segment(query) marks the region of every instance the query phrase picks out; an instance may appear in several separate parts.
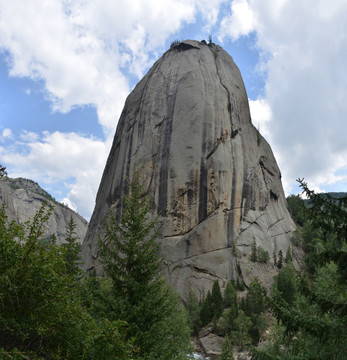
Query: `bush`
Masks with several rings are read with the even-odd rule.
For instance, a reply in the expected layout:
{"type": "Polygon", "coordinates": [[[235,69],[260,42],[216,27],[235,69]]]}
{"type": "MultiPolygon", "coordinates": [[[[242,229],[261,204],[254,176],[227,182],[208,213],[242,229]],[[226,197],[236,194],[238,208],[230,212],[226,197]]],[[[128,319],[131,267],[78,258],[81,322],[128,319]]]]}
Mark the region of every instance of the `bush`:
{"type": "MultiPolygon", "coordinates": [[[[83,304],[81,298],[82,283],[76,283],[75,273],[69,273],[67,263],[68,248],[41,241],[45,224],[51,213],[51,209],[44,204],[35,216],[32,222],[22,225],[15,222],[7,224],[6,220],[5,207],[0,208],[0,359],[31,359],[35,360],[52,359],[76,360],[81,359],[90,360],[95,359],[93,354],[95,348],[106,349],[111,346],[121,355],[132,343],[124,342],[124,332],[117,328],[118,324],[112,324],[113,333],[109,333],[102,339],[94,337],[93,334],[101,334],[105,325],[96,323],[83,304]]],[[[130,359],[126,357],[116,357],[120,360],[130,359]]],[[[99,358],[106,358],[101,351],[99,358]]],[[[84,288],[85,293],[90,292],[84,288]]]]}
{"type": "Polygon", "coordinates": [[[258,246],[257,249],[257,259],[259,262],[266,263],[270,260],[270,257],[268,251],[264,250],[261,246],[258,246]]]}

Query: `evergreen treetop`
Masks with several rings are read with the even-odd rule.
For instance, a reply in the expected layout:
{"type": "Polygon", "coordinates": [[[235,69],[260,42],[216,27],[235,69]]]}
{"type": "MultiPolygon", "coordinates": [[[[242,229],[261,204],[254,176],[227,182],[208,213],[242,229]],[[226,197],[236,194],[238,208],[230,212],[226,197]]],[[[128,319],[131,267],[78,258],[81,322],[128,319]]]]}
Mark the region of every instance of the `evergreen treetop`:
{"type": "Polygon", "coordinates": [[[190,349],[189,328],[187,324],[186,314],[175,293],[160,275],[162,260],[159,256],[159,246],[155,241],[161,232],[157,219],[150,219],[150,198],[145,194],[140,171],[135,170],[133,178],[129,185],[129,195],[123,196],[122,211],[118,220],[112,213],[106,223],[103,235],[100,239],[101,256],[109,283],[109,294],[99,300],[104,303],[105,312],[110,320],[120,319],[127,322],[129,326],[128,336],[135,339],[134,345],[139,348],[141,359],[185,359],[190,349]]]}

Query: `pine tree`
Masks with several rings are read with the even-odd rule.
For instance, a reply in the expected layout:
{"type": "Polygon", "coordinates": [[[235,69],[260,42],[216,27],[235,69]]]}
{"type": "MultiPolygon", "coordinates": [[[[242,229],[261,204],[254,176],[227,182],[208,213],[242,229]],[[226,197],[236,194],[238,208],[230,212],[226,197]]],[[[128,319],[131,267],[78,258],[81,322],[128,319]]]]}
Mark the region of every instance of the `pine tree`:
{"type": "Polygon", "coordinates": [[[217,319],[221,316],[223,309],[223,300],[219,284],[218,280],[215,280],[213,284],[211,296],[211,304],[213,311],[213,316],[217,319]]]}
{"type": "Polygon", "coordinates": [[[203,327],[209,323],[212,320],[213,316],[213,311],[211,303],[211,293],[212,292],[208,291],[207,295],[203,302],[200,312],[200,314],[201,326],[203,327]]]}
{"type": "Polygon", "coordinates": [[[257,248],[255,239],[254,238],[251,246],[251,258],[250,258],[252,262],[256,262],[257,260],[257,248]]]}
{"type": "Polygon", "coordinates": [[[230,340],[228,336],[226,336],[223,342],[221,356],[220,354],[219,360],[234,360],[233,353],[232,345],[230,340]]]}
{"type": "Polygon", "coordinates": [[[285,263],[287,264],[291,264],[293,260],[292,254],[292,250],[290,246],[289,246],[286,253],[285,259],[285,263]]]}
{"type": "Polygon", "coordinates": [[[277,258],[276,249],[274,249],[273,256],[274,265],[277,266],[277,258]]]}
{"type": "Polygon", "coordinates": [[[257,279],[255,279],[250,283],[247,295],[245,300],[243,309],[246,316],[248,316],[251,321],[251,325],[249,329],[249,334],[254,342],[252,343],[257,343],[260,337],[262,331],[267,327],[267,323],[263,313],[266,309],[267,305],[266,298],[266,291],[261,285],[257,279]]]}
{"type": "Polygon", "coordinates": [[[239,277],[237,277],[236,284],[236,289],[239,291],[243,291],[245,290],[245,286],[242,280],[239,279],[239,277]]]}
{"type": "Polygon", "coordinates": [[[43,241],[44,229],[50,216],[52,209],[44,203],[31,222],[21,224],[13,221],[8,224],[4,205],[0,209],[0,359],[57,359],[74,360],[79,359],[90,360],[95,359],[126,360],[133,358],[134,348],[132,341],[125,341],[126,327],[121,322],[113,322],[103,319],[97,324],[80,301],[80,296],[75,290],[76,283],[74,277],[66,273],[66,250],[54,242],[43,241]]]}
{"type": "Polygon", "coordinates": [[[235,320],[235,328],[236,329],[231,332],[231,341],[242,349],[245,345],[247,345],[251,343],[251,338],[249,334],[250,329],[251,331],[252,323],[249,317],[245,315],[245,313],[241,310],[240,309],[238,316],[235,320]]]}
{"type": "Polygon", "coordinates": [[[232,311],[235,318],[237,315],[238,306],[236,289],[235,288],[232,282],[229,281],[226,286],[224,293],[223,304],[224,308],[228,308],[232,309],[232,311]]]}
{"type": "Polygon", "coordinates": [[[197,334],[199,330],[201,325],[200,314],[200,305],[199,300],[193,291],[190,291],[188,297],[186,305],[186,309],[188,314],[188,323],[190,327],[192,334],[195,335],[197,334]]]}
{"type": "Polygon", "coordinates": [[[66,270],[67,274],[72,276],[77,279],[81,272],[79,265],[81,259],[79,255],[81,247],[78,242],[78,238],[76,235],[76,223],[71,215],[68,224],[66,227],[65,241],[67,242],[62,245],[66,251],[65,255],[66,261],[66,270]]]}
{"type": "Polygon", "coordinates": [[[0,165],[0,178],[7,176],[7,174],[6,167],[1,164],[0,165]]]}
{"type": "Polygon", "coordinates": [[[250,316],[254,314],[258,315],[264,312],[266,308],[266,291],[261,285],[257,279],[254,279],[250,284],[248,290],[248,292],[246,296],[246,301],[247,307],[248,308],[244,309],[246,315],[250,316]]]}
{"type": "Polygon", "coordinates": [[[274,285],[275,290],[279,293],[283,300],[285,300],[289,305],[293,304],[296,297],[297,289],[296,273],[294,268],[290,264],[288,266],[281,268],[277,277],[275,280],[274,285]]]}
{"type": "Polygon", "coordinates": [[[160,229],[157,219],[149,220],[150,206],[150,198],[144,194],[144,190],[141,180],[141,171],[135,170],[133,179],[129,184],[129,196],[123,196],[122,212],[117,220],[112,214],[106,223],[104,235],[100,240],[100,247],[102,259],[107,277],[110,279],[110,295],[106,301],[109,307],[108,314],[110,320],[120,319],[126,321],[129,326],[129,336],[135,338],[135,344],[140,350],[143,357],[160,359],[165,355],[165,359],[183,359],[189,351],[189,330],[185,312],[180,304],[177,296],[160,275],[162,261],[158,254],[158,244],[154,241],[159,237],[160,229]]]}
{"type": "Polygon", "coordinates": [[[283,265],[283,254],[281,249],[279,252],[279,258],[277,264],[278,269],[281,269],[283,265]]]}

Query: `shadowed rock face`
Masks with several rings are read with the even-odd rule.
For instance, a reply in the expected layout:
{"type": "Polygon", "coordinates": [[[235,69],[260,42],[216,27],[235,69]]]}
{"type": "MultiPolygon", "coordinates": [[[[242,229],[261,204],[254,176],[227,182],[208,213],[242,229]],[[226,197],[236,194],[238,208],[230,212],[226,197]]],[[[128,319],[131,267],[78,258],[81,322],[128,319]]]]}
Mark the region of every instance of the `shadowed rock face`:
{"type": "Polygon", "coordinates": [[[247,282],[253,277],[248,268],[250,248],[253,241],[269,252],[271,258],[274,251],[287,251],[294,226],[286,208],[286,202],[281,183],[281,175],[270,147],[251,122],[248,100],[241,75],[231,56],[218,46],[209,46],[196,41],[185,41],[165,53],[154,65],[129,96],[122,113],[97,196],[95,209],[83,245],[83,256],[86,262],[86,270],[99,267],[97,243],[97,235],[110,208],[119,210],[126,177],[131,176],[134,166],[143,166],[145,183],[153,197],[153,214],[158,214],[163,223],[163,232],[161,240],[161,253],[166,259],[166,276],[184,298],[190,290],[203,297],[215,279],[220,279],[222,287],[226,280],[240,278],[247,282]]]}

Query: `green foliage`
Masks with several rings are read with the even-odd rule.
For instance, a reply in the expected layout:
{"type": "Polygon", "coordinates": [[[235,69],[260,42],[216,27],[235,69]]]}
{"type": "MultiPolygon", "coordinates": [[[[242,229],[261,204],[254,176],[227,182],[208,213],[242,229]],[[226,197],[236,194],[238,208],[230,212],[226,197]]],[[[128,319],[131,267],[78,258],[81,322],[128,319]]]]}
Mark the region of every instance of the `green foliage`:
{"type": "Polygon", "coordinates": [[[235,330],[231,331],[230,338],[232,342],[233,343],[237,345],[242,349],[245,346],[251,344],[251,337],[249,333],[252,327],[252,323],[251,319],[247,316],[245,314],[242,310],[240,310],[236,319],[235,320],[235,330]]]}
{"type": "MultiPolygon", "coordinates": [[[[101,348],[106,349],[112,345],[114,350],[121,354],[126,350],[129,355],[129,349],[131,342],[124,343],[124,333],[118,324],[112,324],[113,333],[110,332],[101,344],[100,337],[91,335],[102,333],[104,325],[99,326],[90,315],[80,299],[80,292],[82,284],[77,287],[74,275],[67,272],[67,252],[65,247],[57,245],[53,242],[46,242],[42,241],[45,225],[51,213],[51,209],[44,204],[32,220],[24,225],[13,222],[7,224],[4,205],[0,210],[0,359],[75,359],[92,360],[99,343],[101,348]]],[[[125,357],[112,357],[116,359],[129,359],[128,355],[125,357]]],[[[107,358],[101,351],[99,358],[107,358]]],[[[86,288],[84,293],[90,292],[86,288]]]]}
{"type": "Polygon", "coordinates": [[[289,212],[296,224],[303,226],[307,219],[307,215],[305,203],[303,199],[301,199],[300,195],[291,195],[286,198],[289,212]]]}
{"type": "Polygon", "coordinates": [[[235,309],[229,308],[228,308],[223,311],[220,321],[219,320],[217,331],[222,335],[227,335],[231,333],[231,331],[236,329],[235,322],[236,317],[237,319],[238,313],[238,308],[236,312],[235,309]]]}
{"type": "Polygon", "coordinates": [[[310,200],[310,206],[307,210],[308,217],[314,229],[319,229],[321,233],[320,237],[322,248],[317,255],[317,259],[319,263],[324,264],[331,261],[335,262],[339,269],[342,279],[347,280],[347,268],[345,265],[347,261],[346,240],[347,242],[347,196],[336,199],[327,194],[324,196],[319,195],[308,189],[307,185],[301,180],[299,180],[302,188],[310,200]]]}
{"type": "Polygon", "coordinates": [[[233,353],[232,345],[230,340],[228,336],[226,336],[224,340],[224,342],[222,346],[222,350],[219,360],[234,360],[233,353]]]}
{"type": "Polygon", "coordinates": [[[256,279],[251,282],[246,296],[241,303],[241,307],[245,315],[249,317],[251,324],[248,332],[253,342],[253,343],[257,343],[259,339],[262,332],[266,329],[267,325],[264,315],[264,313],[267,308],[267,302],[266,291],[261,285],[257,279],[256,279]]]}
{"type": "Polygon", "coordinates": [[[171,49],[180,44],[181,42],[181,41],[177,39],[173,41],[172,41],[170,45],[170,49],[171,49]]]}
{"type": "Polygon", "coordinates": [[[234,322],[238,314],[238,306],[237,295],[236,290],[234,286],[231,282],[228,282],[224,293],[223,304],[226,309],[222,314],[222,318],[220,324],[221,330],[223,334],[229,334],[234,327],[234,322]]]}
{"type": "Polygon", "coordinates": [[[245,306],[243,309],[246,315],[250,315],[249,316],[253,314],[258,315],[262,313],[266,310],[266,291],[261,285],[257,279],[254,279],[250,284],[248,290],[248,292],[245,299],[245,306]]]}
{"type": "Polygon", "coordinates": [[[297,287],[296,272],[294,268],[289,264],[287,267],[281,268],[278,275],[275,279],[274,283],[274,287],[275,291],[277,291],[279,296],[290,305],[293,304],[296,297],[297,291],[297,287]]]}
{"type": "Polygon", "coordinates": [[[279,252],[279,257],[277,263],[277,268],[280,269],[283,267],[283,254],[281,249],[279,252]]]}
{"type": "Polygon", "coordinates": [[[76,229],[76,224],[72,216],[71,216],[66,228],[65,241],[67,242],[62,245],[66,251],[65,253],[66,271],[67,274],[76,278],[80,277],[81,273],[79,266],[81,259],[79,255],[81,248],[80,244],[78,243],[78,239],[76,235],[75,227],[76,229]]]}
{"type": "Polygon", "coordinates": [[[211,303],[214,310],[213,316],[217,319],[221,316],[223,309],[223,299],[220,288],[218,280],[215,280],[213,284],[211,296],[211,303]]]}
{"type": "Polygon", "coordinates": [[[292,254],[292,250],[290,246],[289,246],[286,253],[285,259],[285,263],[287,264],[291,264],[293,260],[292,254]]]}
{"type": "Polygon", "coordinates": [[[211,293],[212,292],[208,291],[207,295],[203,302],[200,312],[201,326],[203,327],[209,323],[213,318],[214,313],[211,301],[211,293]]]}
{"type": "Polygon", "coordinates": [[[159,228],[157,220],[149,221],[148,216],[150,209],[150,204],[149,199],[143,196],[144,192],[140,179],[140,173],[136,171],[134,180],[129,184],[130,188],[130,196],[123,196],[123,212],[118,220],[111,213],[105,225],[103,237],[99,241],[102,261],[107,275],[112,279],[114,289],[119,300],[119,312],[124,313],[134,305],[139,303],[148,290],[157,281],[161,281],[159,273],[162,262],[158,255],[159,247],[155,240],[159,235],[159,228]]]}
{"type": "Polygon", "coordinates": [[[115,360],[126,360],[133,359],[138,355],[138,350],[133,343],[133,339],[125,340],[129,326],[126,323],[119,320],[115,321],[110,321],[104,317],[97,323],[97,326],[93,326],[90,331],[86,333],[85,343],[86,344],[82,358],[84,360],[104,359],[115,360]]]}
{"type": "Polygon", "coordinates": [[[274,249],[273,256],[273,261],[275,266],[277,266],[277,258],[276,249],[274,249]]]}
{"type": "Polygon", "coordinates": [[[270,260],[270,257],[268,251],[264,250],[261,246],[258,246],[257,249],[257,259],[259,262],[266,263],[270,260]]]}
{"type": "Polygon", "coordinates": [[[169,287],[160,275],[162,261],[158,254],[158,246],[155,241],[159,234],[160,229],[157,220],[150,220],[148,216],[150,211],[150,200],[144,193],[140,171],[135,171],[133,180],[129,185],[129,195],[123,197],[122,211],[118,221],[111,214],[105,226],[104,235],[100,240],[100,249],[109,287],[103,290],[98,300],[99,306],[104,308],[104,313],[110,321],[119,319],[128,323],[129,327],[127,339],[134,338],[134,344],[139,350],[139,359],[183,359],[189,351],[190,346],[189,329],[184,309],[180,304],[177,294],[169,287]]]}
{"type": "Polygon", "coordinates": [[[300,184],[309,199],[309,207],[307,211],[307,220],[304,224],[302,234],[308,255],[306,259],[309,263],[311,272],[311,281],[300,278],[295,282],[293,278],[293,270],[289,265],[280,271],[277,281],[277,289],[271,302],[278,321],[283,325],[283,332],[272,344],[255,352],[254,359],[331,359],[340,360],[345,359],[347,338],[346,330],[347,322],[346,252],[347,222],[347,198],[333,199],[331,197],[318,195],[311,191],[303,181],[299,180],[300,184]],[[292,297],[291,292],[297,293],[292,297]]]}
{"type": "Polygon", "coordinates": [[[201,325],[200,314],[200,304],[199,300],[193,291],[190,291],[188,297],[186,305],[186,308],[188,316],[188,323],[192,334],[195,335],[197,334],[199,330],[201,325]]]}
{"type": "Polygon", "coordinates": [[[252,262],[256,262],[257,260],[257,248],[255,239],[254,238],[251,246],[251,254],[250,259],[252,262]]]}
{"type": "Polygon", "coordinates": [[[242,281],[238,278],[237,277],[236,284],[236,290],[240,291],[244,291],[245,290],[245,286],[243,282],[244,281],[242,281]]]}
{"type": "Polygon", "coordinates": [[[260,246],[258,246],[257,247],[256,242],[254,238],[251,247],[251,251],[250,260],[253,262],[257,262],[267,263],[270,259],[270,257],[268,251],[267,251],[260,246]]]}
{"type": "Polygon", "coordinates": [[[226,286],[224,293],[223,304],[224,308],[226,308],[228,307],[234,310],[235,311],[235,315],[237,315],[237,310],[238,306],[237,299],[237,295],[236,290],[233,283],[229,281],[226,286]]]}
{"type": "Polygon", "coordinates": [[[208,291],[207,295],[202,305],[200,312],[201,325],[202,327],[206,325],[213,320],[216,322],[221,315],[223,310],[223,301],[218,280],[213,282],[212,293],[208,291]]]}
{"type": "Polygon", "coordinates": [[[0,178],[3,178],[1,177],[7,176],[7,174],[6,167],[1,164],[0,165],[0,178]]]}

